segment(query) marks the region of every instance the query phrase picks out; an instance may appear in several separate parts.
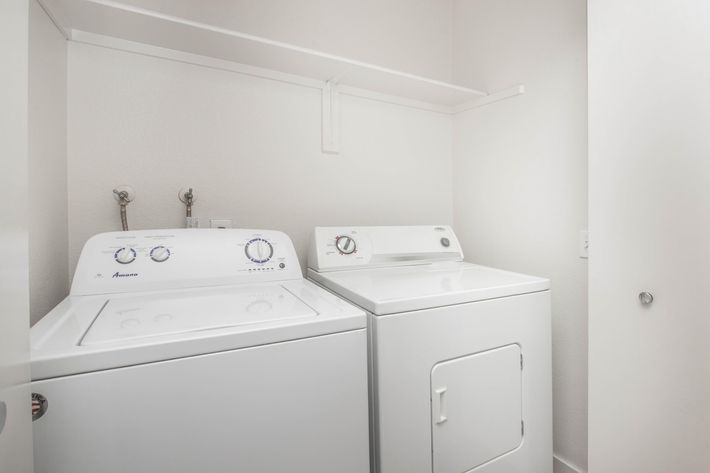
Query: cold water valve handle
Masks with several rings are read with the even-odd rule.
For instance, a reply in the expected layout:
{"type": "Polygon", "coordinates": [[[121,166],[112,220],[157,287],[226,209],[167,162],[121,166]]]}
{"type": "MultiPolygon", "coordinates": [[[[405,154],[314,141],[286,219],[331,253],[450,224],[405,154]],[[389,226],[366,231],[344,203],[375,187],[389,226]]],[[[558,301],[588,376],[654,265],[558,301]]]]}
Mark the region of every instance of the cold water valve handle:
{"type": "Polygon", "coordinates": [[[186,189],[184,188],[179,190],[178,195],[179,200],[185,205],[186,209],[186,217],[188,218],[192,217],[192,207],[197,198],[196,194],[193,189],[194,188],[190,187],[186,189]]]}
{"type": "Polygon", "coordinates": [[[197,199],[197,194],[193,187],[187,187],[185,188],[181,188],[178,192],[178,199],[185,205],[186,225],[187,228],[195,228],[199,227],[199,221],[198,217],[192,217],[192,208],[194,204],[197,199]]]}
{"type": "Polygon", "coordinates": [[[126,208],[128,204],[134,200],[135,196],[135,191],[129,186],[122,185],[113,189],[114,198],[116,199],[120,207],[120,215],[122,227],[122,231],[128,231],[127,215],[126,208]]]}

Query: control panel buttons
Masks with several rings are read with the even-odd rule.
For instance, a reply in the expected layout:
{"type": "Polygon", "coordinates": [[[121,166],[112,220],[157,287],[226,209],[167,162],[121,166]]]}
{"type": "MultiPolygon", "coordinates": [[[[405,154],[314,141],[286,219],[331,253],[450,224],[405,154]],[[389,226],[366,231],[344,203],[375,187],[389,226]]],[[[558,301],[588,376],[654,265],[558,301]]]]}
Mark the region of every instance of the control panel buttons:
{"type": "Polygon", "coordinates": [[[274,250],[270,242],[262,238],[254,238],[247,243],[245,247],[245,253],[248,259],[256,263],[263,263],[267,262],[272,258],[274,250]]]}
{"type": "Polygon", "coordinates": [[[353,254],[357,249],[355,240],[348,236],[337,236],[336,239],[336,247],[338,251],[342,254],[347,255],[353,254]]]}
{"type": "Polygon", "coordinates": [[[135,250],[128,247],[124,247],[119,249],[114,253],[114,257],[117,262],[121,264],[128,264],[133,262],[136,258],[137,254],[135,250]]]}
{"type": "Polygon", "coordinates": [[[153,261],[158,262],[164,262],[170,257],[171,253],[167,247],[163,246],[155,246],[150,252],[150,257],[153,261]]]}

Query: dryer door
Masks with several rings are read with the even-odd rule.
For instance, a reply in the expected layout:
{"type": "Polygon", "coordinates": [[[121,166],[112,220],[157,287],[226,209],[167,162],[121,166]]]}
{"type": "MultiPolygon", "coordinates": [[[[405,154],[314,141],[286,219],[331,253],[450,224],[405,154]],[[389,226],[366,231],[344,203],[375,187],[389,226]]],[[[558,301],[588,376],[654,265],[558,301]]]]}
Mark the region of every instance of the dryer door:
{"type": "Polygon", "coordinates": [[[521,351],[519,345],[514,344],[439,363],[434,366],[431,375],[433,473],[459,473],[473,469],[517,448],[522,442],[522,418],[521,351]]]}

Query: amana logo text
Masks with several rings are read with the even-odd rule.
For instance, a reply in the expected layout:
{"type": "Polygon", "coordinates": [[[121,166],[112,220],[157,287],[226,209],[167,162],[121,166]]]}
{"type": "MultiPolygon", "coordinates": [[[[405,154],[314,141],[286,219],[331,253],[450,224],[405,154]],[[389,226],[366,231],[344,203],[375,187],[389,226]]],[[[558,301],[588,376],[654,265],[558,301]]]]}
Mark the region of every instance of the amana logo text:
{"type": "Polygon", "coordinates": [[[112,275],[112,278],[119,278],[130,277],[134,277],[138,276],[138,273],[123,273],[117,272],[112,275]]]}

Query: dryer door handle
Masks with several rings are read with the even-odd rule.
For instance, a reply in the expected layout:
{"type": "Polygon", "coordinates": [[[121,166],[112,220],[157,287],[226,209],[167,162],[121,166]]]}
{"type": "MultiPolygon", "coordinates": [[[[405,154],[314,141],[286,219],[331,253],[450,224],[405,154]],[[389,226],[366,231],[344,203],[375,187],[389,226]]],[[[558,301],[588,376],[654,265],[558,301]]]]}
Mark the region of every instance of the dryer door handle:
{"type": "Polygon", "coordinates": [[[447,387],[443,386],[434,390],[434,394],[432,398],[432,406],[433,420],[435,424],[441,424],[447,421],[446,408],[446,397],[447,387]]]}

